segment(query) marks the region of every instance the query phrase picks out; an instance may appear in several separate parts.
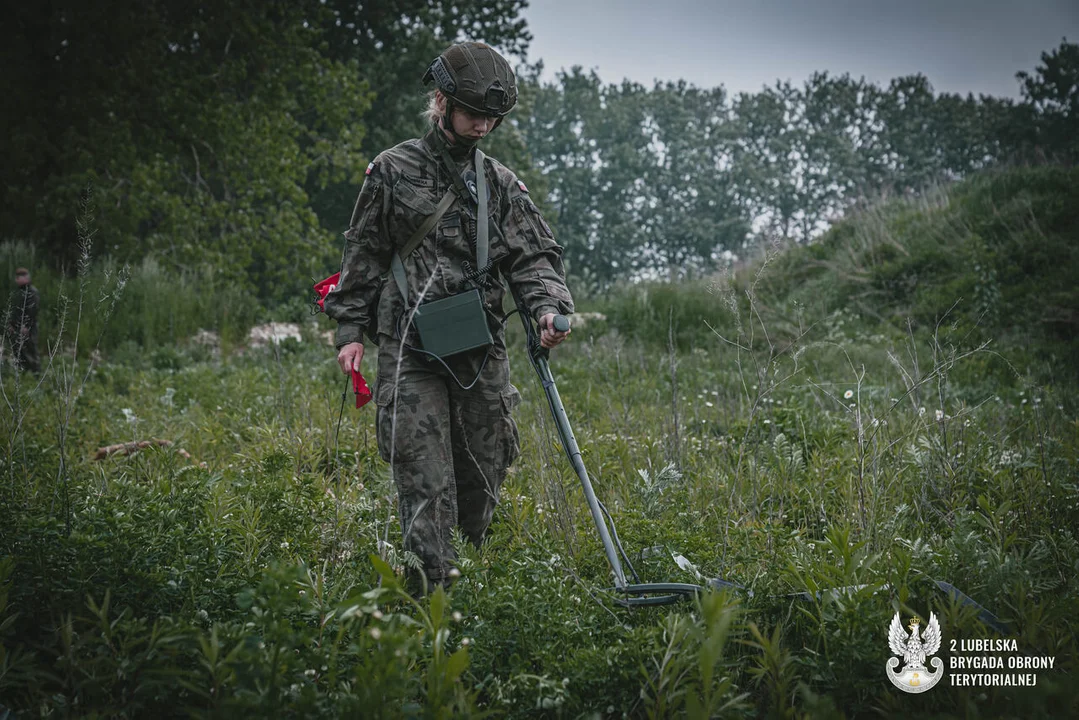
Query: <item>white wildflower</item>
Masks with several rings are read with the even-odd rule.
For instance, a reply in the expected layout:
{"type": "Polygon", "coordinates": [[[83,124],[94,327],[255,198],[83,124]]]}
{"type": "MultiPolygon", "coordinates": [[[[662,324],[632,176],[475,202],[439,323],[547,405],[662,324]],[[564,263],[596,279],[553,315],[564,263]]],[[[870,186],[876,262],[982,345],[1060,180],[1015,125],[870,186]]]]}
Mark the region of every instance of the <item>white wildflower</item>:
{"type": "Polygon", "coordinates": [[[853,391],[848,389],[843,395],[844,399],[850,399],[854,396],[854,392],[853,391]]]}
{"type": "Polygon", "coordinates": [[[943,411],[939,409],[938,408],[935,412],[935,418],[938,422],[943,420],[945,416],[943,411]]]}

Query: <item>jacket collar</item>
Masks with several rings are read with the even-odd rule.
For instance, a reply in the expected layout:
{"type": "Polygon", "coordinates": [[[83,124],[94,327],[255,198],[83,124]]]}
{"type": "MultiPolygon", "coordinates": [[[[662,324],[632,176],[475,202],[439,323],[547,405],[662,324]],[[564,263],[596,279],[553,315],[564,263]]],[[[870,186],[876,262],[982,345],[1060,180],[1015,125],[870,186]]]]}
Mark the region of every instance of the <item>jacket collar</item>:
{"type": "Polygon", "coordinates": [[[460,162],[471,157],[473,151],[476,146],[467,146],[451,143],[437,123],[433,123],[423,138],[424,143],[426,144],[435,158],[440,158],[444,147],[448,151],[451,158],[456,162],[460,162]]]}

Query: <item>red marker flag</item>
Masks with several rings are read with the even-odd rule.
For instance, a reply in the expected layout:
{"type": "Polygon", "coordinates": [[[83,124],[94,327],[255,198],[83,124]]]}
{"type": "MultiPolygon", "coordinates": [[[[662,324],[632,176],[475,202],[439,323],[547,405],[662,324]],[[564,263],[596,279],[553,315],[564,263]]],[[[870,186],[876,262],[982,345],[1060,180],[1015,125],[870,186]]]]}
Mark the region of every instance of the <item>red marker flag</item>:
{"type": "Polygon", "coordinates": [[[325,312],[324,304],[327,294],[335,289],[340,280],[340,272],[335,274],[323,280],[318,282],[314,285],[314,289],[318,296],[316,302],[320,311],[325,312]]]}
{"type": "Polygon", "coordinates": [[[372,398],[372,393],[367,384],[365,379],[361,373],[356,370],[352,370],[351,373],[353,388],[356,395],[356,408],[359,409],[369,402],[372,398]]]}
{"type": "MultiPolygon", "coordinates": [[[[358,370],[351,370],[351,376],[353,388],[356,398],[356,409],[361,408],[372,399],[372,393],[363,375],[358,370]]],[[[324,303],[327,295],[335,289],[340,279],[340,272],[335,274],[315,284],[314,289],[318,296],[316,302],[320,311],[325,312],[324,303]]]]}

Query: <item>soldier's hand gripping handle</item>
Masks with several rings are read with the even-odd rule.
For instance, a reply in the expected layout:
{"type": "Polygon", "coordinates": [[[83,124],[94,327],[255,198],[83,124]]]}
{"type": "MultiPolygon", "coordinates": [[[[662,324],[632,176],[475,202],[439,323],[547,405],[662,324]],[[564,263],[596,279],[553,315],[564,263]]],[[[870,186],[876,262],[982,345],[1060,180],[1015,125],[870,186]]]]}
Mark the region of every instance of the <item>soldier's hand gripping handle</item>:
{"type": "Polygon", "coordinates": [[[540,318],[539,324],[541,331],[540,343],[542,347],[549,349],[553,348],[559,344],[570,334],[571,330],[569,320],[564,315],[549,313],[540,318]]]}

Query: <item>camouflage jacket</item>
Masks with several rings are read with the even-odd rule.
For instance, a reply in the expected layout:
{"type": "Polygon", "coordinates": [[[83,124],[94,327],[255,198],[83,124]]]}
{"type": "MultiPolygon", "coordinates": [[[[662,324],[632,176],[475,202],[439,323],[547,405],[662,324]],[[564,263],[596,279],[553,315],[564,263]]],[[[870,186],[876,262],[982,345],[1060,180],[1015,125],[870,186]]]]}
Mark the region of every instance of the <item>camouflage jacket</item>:
{"type": "MultiPolygon", "coordinates": [[[[371,162],[347,232],[339,284],[325,299],[325,312],[337,321],[336,346],[362,341],[363,335],[376,340],[379,332],[396,337],[397,323],[406,307],[389,269],[392,254],[406,243],[418,226],[432,213],[453,182],[440,157],[445,136],[433,127],[423,138],[406,141],[380,154],[371,162]]],[[[546,313],[572,314],[573,304],[565,279],[561,250],[524,186],[509,169],[490,157],[484,165],[490,194],[489,257],[495,272],[507,280],[536,320],[546,313]]],[[[473,288],[465,268],[476,268],[475,248],[476,204],[457,198],[415,251],[402,259],[408,279],[409,301],[414,303],[435,273],[423,299],[426,303],[473,288]]],[[[501,320],[504,289],[502,282],[490,282],[483,294],[489,315],[501,320]]],[[[465,171],[474,163],[473,154],[453,153],[457,172],[465,171]]],[[[491,328],[498,336],[498,325],[491,328]]]]}

